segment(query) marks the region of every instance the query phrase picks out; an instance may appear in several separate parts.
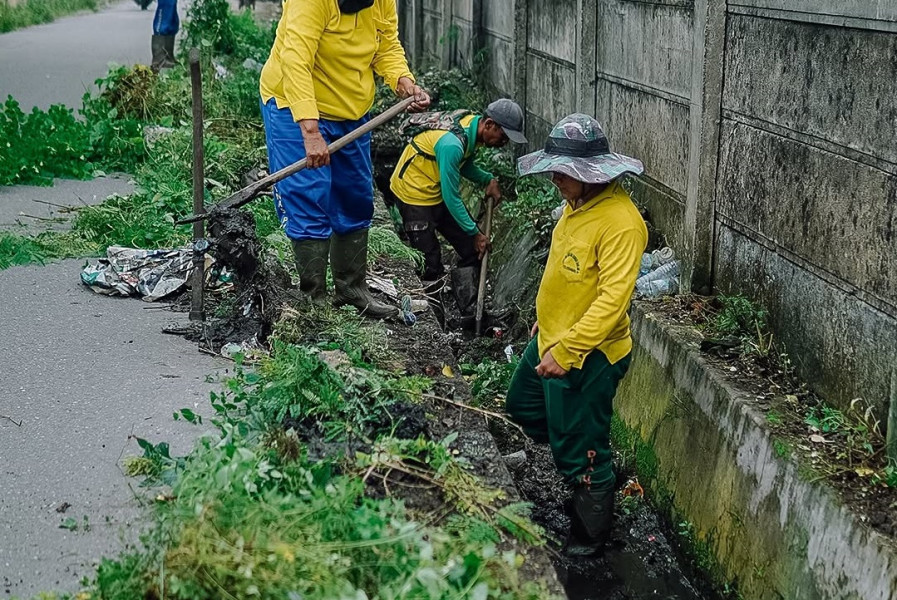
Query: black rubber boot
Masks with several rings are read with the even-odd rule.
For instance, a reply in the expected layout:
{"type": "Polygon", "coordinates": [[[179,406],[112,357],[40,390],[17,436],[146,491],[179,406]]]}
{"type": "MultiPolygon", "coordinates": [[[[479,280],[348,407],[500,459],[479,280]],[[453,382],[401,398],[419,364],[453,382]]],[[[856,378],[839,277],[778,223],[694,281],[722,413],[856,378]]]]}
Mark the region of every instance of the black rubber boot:
{"type": "Polygon", "coordinates": [[[614,491],[612,487],[602,491],[593,491],[584,485],[580,485],[575,488],[570,508],[571,529],[563,551],[567,556],[576,557],[585,557],[594,556],[601,553],[610,535],[613,519],[614,497],[614,491]]]}
{"type": "Polygon", "coordinates": [[[369,290],[366,281],[368,242],[368,228],[344,235],[334,235],[331,239],[330,253],[331,265],[336,293],[334,302],[336,306],[349,305],[354,306],[365,316],[378,319],[399,316],[399,309],[380,302],[374,299],[369,290]]]}
{"type": "Polygon", "coordinates": [[[175,65],[174,56],[174,48],[175,36],[152,35],[151,42],[151,47],[152,57],[151,68],[157,72],[163,69],[170,68],[175,65]]]}
{"type": "Polygon", "coordinates": [[[300,280],[300,290],[309,296],[312,301],[317,302],[323,301],[326,295],[326,275],[330,245],[330,239],[322,240],[312,239],[310,240],[292,240],[292,247],[295,261],[300,280]]]}
{"type": "Polygon", "coordinates": [[[479,281],[479,272],[480,270],[478,266],[469,266],[454,268],[451,273],[452,291],[457,306],[461,314],[465,316],[473,315],[476,309],[479,281]]]}

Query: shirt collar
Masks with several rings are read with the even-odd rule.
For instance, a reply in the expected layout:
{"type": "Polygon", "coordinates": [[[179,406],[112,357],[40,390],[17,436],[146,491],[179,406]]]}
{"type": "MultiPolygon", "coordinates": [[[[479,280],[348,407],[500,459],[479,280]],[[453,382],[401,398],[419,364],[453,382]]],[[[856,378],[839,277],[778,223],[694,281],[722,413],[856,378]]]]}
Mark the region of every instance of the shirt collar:
{"type": "Polygon", "coordinates": [[[571,210],[572,213],[578,213],[586,211],[603,201],[616,195],[619,184],[620,186],[619,180],[615,180],[600,193],[586,202],[581,206],[575,210],[571,210]]]}
{"type": "Polygon", "coordinates": [[[473,154],[475,147],[479,121],[481,117],[479,115],[475,115],[471,121],[467,129],[467,135],[468,143],[464,154],[473,154]]]}

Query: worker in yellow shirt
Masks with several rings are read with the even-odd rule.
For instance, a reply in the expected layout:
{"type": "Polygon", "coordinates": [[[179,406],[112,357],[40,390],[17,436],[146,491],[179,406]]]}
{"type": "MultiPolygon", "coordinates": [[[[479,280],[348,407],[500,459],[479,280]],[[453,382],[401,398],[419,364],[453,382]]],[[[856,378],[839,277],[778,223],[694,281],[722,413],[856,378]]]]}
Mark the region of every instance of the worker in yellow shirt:
{"type": "Polygon", "coordinates": [[[644,168],[639,160],[611,152],[605,135],[596,119],[577,113],[562,119],[552,130],[544,149],[518,159],[519,174],[549,173],[567,204],[553,233],[549,255],[536,300],[536,322],[532,329],[532,339],[514,373],[507,396],[507,411],[537,443],[549,443],[558,470],[573,488],[570,533],[564,551],[571,556],[589,556],[602,550],[612,525],[614,481],[609,437],[614,394],[629,365],[632,346],[628,311],[648,235],[645,223],[618,178],[626,174],[640,175],[644,168]]]}
{"type": "Polygon", "coordinates": [[[326,273],[329,258],[335,287],[335,305],[351,304],[364,314],[380,319],[395,314],[397,309],[374,300],[366,284],[368,231],[373,213],[373,179],[369,133],[330,156],[326,146],[365,123],[374,100],[376,73],[401,97],[416,97],[411,111],[420,111],[429,106],[430,99],[414,82],[398,37],[396,0],[285,0],[274,44],[261,74],[259,90],[271,173],[306,157],[308,168],[277,183],[274,189],[275,210],[291,243],[300,279],[300,289],[318,302],[326,296],[326,273]]]}
{"type": "Polygon", "coordinates": [[[451,244],[458,256],[457,267],[453,272],[456,301],[462,314],[470,312],[475,302],[481,260],[489,242],[470,215],[461,198],[460,183],[461,176],[483,187],[485,195],[499,202],[502,196],[495,175],[478,168],[474,163],[477,147],[500,148],[509,142],[525,143],[523,110],[513,101],[503,98],[490,103],[482,116],[464,110],[421,114],[411,118],[421,123],[410,127],[411,131],[421,131],[410,139],[398,161],[390,181],[390,189],[397,200],[396,204],[410,245],[424,254],[424,264],[419,274],[427,290],[435,292],[444,273],[440,243],[436,235],[437,231],[451,244]]]}

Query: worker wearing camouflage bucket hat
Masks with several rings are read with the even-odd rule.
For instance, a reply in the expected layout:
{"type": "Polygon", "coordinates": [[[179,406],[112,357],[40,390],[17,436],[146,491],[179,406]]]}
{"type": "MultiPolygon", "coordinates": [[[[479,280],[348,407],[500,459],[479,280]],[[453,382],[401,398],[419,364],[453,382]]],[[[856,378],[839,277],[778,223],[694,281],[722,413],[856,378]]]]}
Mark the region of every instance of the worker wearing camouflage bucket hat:
{"type": "Polygon", "coordinates": [[[612,152],[599,122],[585,114],[573,114],[560,121],[551,132],[544,149],[518,159],[519,175],[549,173],[567,203],[553,233],[549,255],[536,300],[537,321],[532,330],[533,337],[514,373],[507,397],[507,409],[513,419],[536,441],[549,443],[558,469],[574,490],[570,507],[571,529],[564,551],[569,555],[586,556],[600,552],[611,531],[614,482],[609,436],[613,397],[629,365],[632,346],[628,310],[647,238],[647,227],[619,179],[626,174],[639,175],[644,171],[641,161],[612,152]]]}

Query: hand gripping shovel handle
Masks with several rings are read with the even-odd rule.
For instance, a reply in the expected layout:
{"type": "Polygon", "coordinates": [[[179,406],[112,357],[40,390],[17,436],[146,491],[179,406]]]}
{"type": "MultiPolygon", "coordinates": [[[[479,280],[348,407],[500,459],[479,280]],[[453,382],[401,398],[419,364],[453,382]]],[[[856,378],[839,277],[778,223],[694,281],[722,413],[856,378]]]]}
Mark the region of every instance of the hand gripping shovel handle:
{"type": "MultiPolygon", "coordinates": [[[[304,158],[251,184],[218,203],[212,209],[238,208],[248,203],[276,183],[304,169],[308,159],[304,158]]],[[[401,101],[353,131],[331,143],[328,147],[329,153],[333,153],[392,119],[407,109],[416,99],[412,96],[401,101]]],[[[208,218],[208,213],[195,214],[177,221],[179,225],[191,223],[208,218]]]]}
{"type": "MultiPolygon", "coordinates": [[[[482,324],[484,311],[486,283],[488,268],[489,251],[488,246],[482,260],[480,273],[476,311],[476,335],[482,335],[482,324]]],[[[494,203],[493,197],[486,197],[486,206],[485,235],[488,241],[491,241],[491,226],[494,203]]]]}

